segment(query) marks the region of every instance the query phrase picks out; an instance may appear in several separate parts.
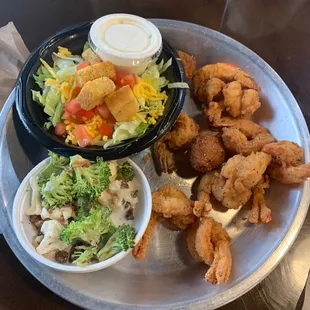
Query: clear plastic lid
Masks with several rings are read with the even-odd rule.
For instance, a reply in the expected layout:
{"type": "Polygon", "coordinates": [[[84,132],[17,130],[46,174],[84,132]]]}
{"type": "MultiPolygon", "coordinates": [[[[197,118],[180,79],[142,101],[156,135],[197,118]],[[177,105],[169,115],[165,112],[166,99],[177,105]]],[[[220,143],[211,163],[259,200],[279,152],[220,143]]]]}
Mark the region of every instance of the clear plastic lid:
{"type": "Polygon", "coordinates": [[[104,60],[109,60],[117,66],[140,66],[150,62],[158,57],[162,49],[162,38],[158,29],[154,24],[143,18],[134,15],[126,14],[112,14],[100,18],[94,22],[90,30],[89,37],[89,43],[96,53],[104,60]]]}

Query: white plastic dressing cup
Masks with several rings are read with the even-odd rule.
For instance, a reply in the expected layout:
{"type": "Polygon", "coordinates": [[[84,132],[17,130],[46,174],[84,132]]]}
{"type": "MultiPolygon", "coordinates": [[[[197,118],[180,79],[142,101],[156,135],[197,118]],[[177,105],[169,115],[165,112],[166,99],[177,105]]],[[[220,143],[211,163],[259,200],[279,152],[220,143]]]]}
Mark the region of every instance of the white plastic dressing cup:
{"type": "Polygon", "coordinates": [[[89,35],[89,42],[91,47],[99,56],[103,61],[111,61],[115,66],[118,71],[128,74],[133,73],[138,75],[143,73],[150,62],[158,58],[162,50],[162,38],[159,30],[153,23],[143,18],[134,15],[126,14],[110,14],[102,17],[95,21],[90,30],[89,35]]]}

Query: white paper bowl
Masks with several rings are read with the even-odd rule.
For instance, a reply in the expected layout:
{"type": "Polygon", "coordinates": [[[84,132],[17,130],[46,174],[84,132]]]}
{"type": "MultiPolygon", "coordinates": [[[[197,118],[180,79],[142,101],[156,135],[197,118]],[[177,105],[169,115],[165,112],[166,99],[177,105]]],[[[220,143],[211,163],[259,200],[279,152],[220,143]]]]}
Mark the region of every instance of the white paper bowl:
{"type": "MultiPolygon", "coordinates": [[[[110,266],[118,262],[131,252],[131,248],[126,252],[122,252],[102,262],[96,263],[82,267],[76,266],[72,264],[61,264],[46,258],[38,253],[32,244],[32,239],[36,232],[29,220],[28,216],[25,214],[25,210],[29,207],[31,195],[29,181],[32,176],[37,175],[48,162],[49,157],[41,162],[31,170],[21,183],[15,197],[13,205],[13,228],[18,239],[23,248],[35,259],[46,266],[62,271],[76,273],[85,273],[100,270],[110,266]]],[[[151,215],[152,203],[151,192],[149,184],[142,170],[130,159],[126,159],[133,167],[135,171],[137,180],[140,185],[138,194],[139,202],[136,207],[135,214],[135,218],[132,223],[137,232],[135,240],[136,244],[141,239],[147,227],[151,215]]]]}

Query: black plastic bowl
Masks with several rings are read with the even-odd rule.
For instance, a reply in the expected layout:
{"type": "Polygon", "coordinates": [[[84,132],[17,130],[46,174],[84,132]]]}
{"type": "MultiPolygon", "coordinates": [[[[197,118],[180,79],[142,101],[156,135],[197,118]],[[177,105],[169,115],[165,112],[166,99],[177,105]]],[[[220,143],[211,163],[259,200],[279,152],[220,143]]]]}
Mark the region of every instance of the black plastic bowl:
{"type": "MultiPolygon", "coordinates": [[[[87,23],[66,29],[49,38],[38,49],[32,53],[21,72],[17,83],[16,104],[19,117],[27,130],[34,137],[43,145],[50,150],[63,155],[68,156],[79,154],[84,157],[92,159],[98,156],[102,157],[106,160],[116,159],[126,157],[138,152],[152,145],[172,127],[182,108],[185,97],[185,89],[167,89],[168,101],[167,101],[164,114],[155,126],[147,131],[144,135],[135,139],[128,140],[121,144],[107,149],[97,146],[91,146],[84,148],[66,144],[62,138],[54,135],[53,129],[47,130],[43,127],[48,118],[40,105],[32,100],[31,89],[39,90],[39,87],[34,82],[33,75],[37,70],[40,65],[40,58],[44,58],[50,65],[52,61],[51,55],[55,51],[59,45],[66,47],[75,54],[81,54],[84,43],[87,41],[88,33],[92,23],[87,23]]],[[[162,53],[159,58],[166,61],[172,57],[172,66],[166,70],[164,74],[170,82],[185,82],[185,76],[183,67],[175,51],[168,43],[164,41],[162,53]]]]}

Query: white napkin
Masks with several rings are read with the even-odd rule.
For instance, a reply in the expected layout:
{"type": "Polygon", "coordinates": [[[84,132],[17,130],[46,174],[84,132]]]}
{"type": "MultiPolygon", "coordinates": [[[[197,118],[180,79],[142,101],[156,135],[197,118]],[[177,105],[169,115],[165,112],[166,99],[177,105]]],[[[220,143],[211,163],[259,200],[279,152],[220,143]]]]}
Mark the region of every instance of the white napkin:
{"type": "Polygon", "coordinates": [[[0,110],[13,87],[16,80],[24,62],[25,62],[29,54],[29,51],[25,45],[20,35],[14,26],[13,22],[9,22],[7,25],[0,28],[0,110]]]}

